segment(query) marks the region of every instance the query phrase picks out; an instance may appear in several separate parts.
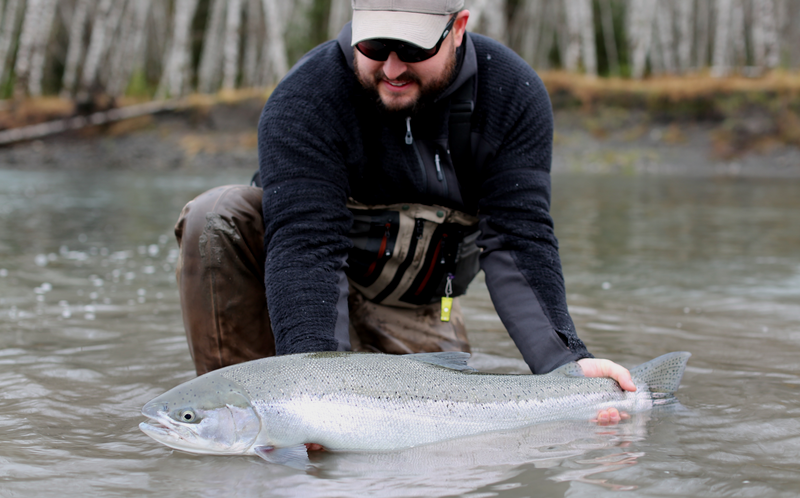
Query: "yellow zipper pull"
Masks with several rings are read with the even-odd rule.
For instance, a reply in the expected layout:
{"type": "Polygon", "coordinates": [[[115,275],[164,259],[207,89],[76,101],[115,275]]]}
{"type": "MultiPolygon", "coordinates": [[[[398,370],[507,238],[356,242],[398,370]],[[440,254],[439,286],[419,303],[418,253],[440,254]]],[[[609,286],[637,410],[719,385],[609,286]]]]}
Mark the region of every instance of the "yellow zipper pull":
{"type": "Polygon", "coordinates": [[[452,294],[452,281],[454,278],[454,274],[448,274],[444,297],[442,297],[441,306],[440,318],[442,322],[449,322],[452,308],[453,301],[452,294]]]}

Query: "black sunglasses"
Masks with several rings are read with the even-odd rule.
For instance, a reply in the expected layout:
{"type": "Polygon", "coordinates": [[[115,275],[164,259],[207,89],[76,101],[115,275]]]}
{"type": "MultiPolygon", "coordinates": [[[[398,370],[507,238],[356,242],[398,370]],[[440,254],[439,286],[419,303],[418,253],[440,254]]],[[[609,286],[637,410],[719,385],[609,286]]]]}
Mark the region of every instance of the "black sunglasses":
{"type": "Polygon", "coordinates": [[[414,63],[424,61],[431,58],[437,54],[442,44],[452,29],[456,16],[452,16],[439,40],[435,46],[429,49],[425,49],[413,44],[398,40],[384,39],[372,39],[363,41],[356,44],[357,50],[369,59],[382,62],[387,60],[391,52],[395,52],[401,61],[407,63],[414,63]]]}

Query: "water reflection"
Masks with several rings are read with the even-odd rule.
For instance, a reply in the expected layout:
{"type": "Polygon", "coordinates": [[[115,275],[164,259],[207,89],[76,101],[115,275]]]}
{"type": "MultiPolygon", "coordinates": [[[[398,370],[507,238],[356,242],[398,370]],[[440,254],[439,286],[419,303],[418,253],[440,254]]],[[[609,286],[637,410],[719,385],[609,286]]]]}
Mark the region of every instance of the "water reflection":
{"type": "MultiPolygon", "coordinates": [[[[800,343],[800,181],[657,177],[555,176],[553,206],[572,314],[582,338],[594,353],[633,366],[668,351],[687,350],[693,353],[678,395],[688,411],[644,414],[616,428],[600,428],[581,422],[385,454],[331,454],[320,456],[315,473],[305,474],[245,457],[199,457],[173,452],[138,432],[141,405],[192,375],[174,281],[175,249],[171,228],[184,202],[211,186],[247,180],[247,172],[212,175],[177,173],[45,173],[0,171],[0,423],[5,437],[0,459],[0,495],[36,496],[170,494],[264,496],[446,496],[610,496],[624,489],[637,496],[795,496],[800,483],[796,462],[800,455],[800,365],[796,358],[800,343]]],[[[527,370],[493,310],[484,284],[478,279],[463,302],[475,354],[470,363],[481,370],[524,374],[527,370]]]]}

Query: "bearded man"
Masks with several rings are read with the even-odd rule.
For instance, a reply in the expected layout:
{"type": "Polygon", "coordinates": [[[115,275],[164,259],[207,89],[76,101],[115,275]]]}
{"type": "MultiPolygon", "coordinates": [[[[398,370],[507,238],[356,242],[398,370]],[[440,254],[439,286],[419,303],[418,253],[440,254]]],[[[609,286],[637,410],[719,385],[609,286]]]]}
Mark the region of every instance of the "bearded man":
{"type": "MultiPolygon", "coordinates": [[[[500,318],[534,374],[546,373],[570,361],[578,361],[587,376],[606,376],[617,380],[625,390],[636,390],[626,369],[610,361],[593,358],[577,335],[568,312],[558,248],[549,211],[553,121],[550,100],[537,74],[508,48],[486,37],[466,32],[469,15],[462,0],[353,0],[353,18],[336,39],[322,44],[303,57],[275,89],[264,108],[258,128],[260,168],[256,186],[226,186],[207,192],[185,206],[176,228],[181,251],[178,279],[188,340],[198,375],[227,365],[271,355],[319,351],[377,351],[397,354],[440,351],[470,351],[458,297],[481,268],[487,285],[500,318]]],[[[597,415],[601,423],[618,421],[621,415],[612,408],[597,415]]]]}

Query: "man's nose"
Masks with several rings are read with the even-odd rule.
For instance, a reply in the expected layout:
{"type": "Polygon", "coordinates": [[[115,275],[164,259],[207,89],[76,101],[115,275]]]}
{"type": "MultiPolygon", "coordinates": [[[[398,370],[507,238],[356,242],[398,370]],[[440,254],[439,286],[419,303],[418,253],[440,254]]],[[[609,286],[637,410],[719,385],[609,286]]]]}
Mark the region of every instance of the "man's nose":
{"type": "Polygon", "coordinates": [[[391,52],[388,57],[384,64],[383,71],[387,78],[391,80],[396,78],[405,72],[407,68],[407,64],[400,60],[395,52],[391,52]]]}

